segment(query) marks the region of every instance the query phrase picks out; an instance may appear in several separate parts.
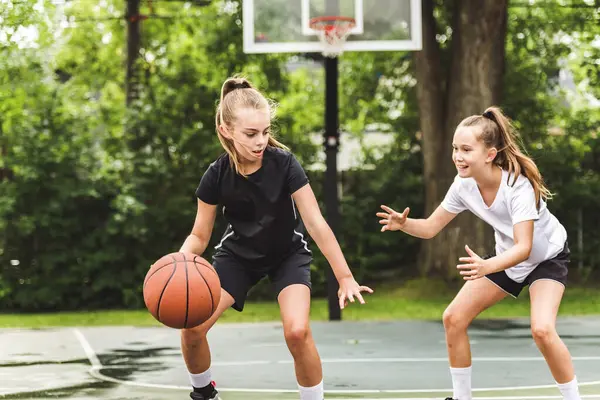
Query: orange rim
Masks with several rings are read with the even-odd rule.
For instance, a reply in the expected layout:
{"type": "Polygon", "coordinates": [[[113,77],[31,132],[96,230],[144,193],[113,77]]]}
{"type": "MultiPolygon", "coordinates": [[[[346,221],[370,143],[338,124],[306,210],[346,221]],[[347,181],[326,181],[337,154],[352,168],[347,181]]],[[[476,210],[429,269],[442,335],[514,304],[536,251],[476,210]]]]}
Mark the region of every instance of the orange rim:
{"type": "Polygon", "coordinates": [[[330,31],[336,28],[342,22],[344,27],[348,29],[352,29],[356,23],[355,19],[350,17],[336,16],[324,16],[322,17],[311,18],[309,26],[311,29],[318,30],[330,31]]]}

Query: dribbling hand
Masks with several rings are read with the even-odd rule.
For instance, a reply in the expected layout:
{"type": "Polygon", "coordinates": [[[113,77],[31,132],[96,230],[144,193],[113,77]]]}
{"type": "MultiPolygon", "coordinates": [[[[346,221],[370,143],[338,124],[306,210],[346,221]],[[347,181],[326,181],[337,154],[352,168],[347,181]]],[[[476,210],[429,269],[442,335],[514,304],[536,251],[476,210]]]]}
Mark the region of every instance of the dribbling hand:
{"type": "Polygon", "coordinates": [[[385,225],[381,228],[381,232],[389,231],[393,231],[400,230],[405,223],[410,210],[408,207],[401,213],[395,211],[389,207],[381,204],[381,208],[386,212],[378,212],[376,215],[382,219],[378,222],[383,225],[385,225]]]}

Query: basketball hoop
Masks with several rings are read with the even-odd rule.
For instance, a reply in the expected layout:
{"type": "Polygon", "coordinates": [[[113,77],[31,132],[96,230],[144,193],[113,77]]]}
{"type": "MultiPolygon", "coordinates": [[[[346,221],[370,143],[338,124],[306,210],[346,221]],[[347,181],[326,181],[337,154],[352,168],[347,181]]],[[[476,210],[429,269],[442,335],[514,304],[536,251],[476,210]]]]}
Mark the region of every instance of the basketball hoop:
{"type": "Polygon", "coordinates": [[[329,57],[334,58],[343,53],[345,41],[356,24],[355,19],[350,17],[334,16],[327,16],[323,17],[311,18],[309,27],[316,31],[324,48],[323,55],[329,57]]]}

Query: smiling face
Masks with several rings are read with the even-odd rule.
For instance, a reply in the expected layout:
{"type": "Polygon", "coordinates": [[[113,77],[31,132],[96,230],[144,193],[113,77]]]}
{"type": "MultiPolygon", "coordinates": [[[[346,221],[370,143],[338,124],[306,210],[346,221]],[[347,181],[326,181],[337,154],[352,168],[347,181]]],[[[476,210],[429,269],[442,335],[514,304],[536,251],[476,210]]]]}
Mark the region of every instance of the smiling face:
{"type": "Polygon", "coordinates": [[[241,155],[241,161],[250,164],[259,163],[262,159],[264,152],[269,140],[271,120],[269,109],[262,109],[243,108],[236,111],[235,120],[231,126],[223,130],[226,137],[233,140],[235,150],[240,157],[241,155]]]}
{"type": "Polygon", "coordinates": [[[487,148],[483,142],[479,138],[481,129],[476,126],[464,126],[458,128],[455,132],[452,145],[453,147],[453,153],[452,158],[460,177],[464,178],[476,176],[487,167],[491,167],[493,161],[497,152],[495,148],[487,148]]]}

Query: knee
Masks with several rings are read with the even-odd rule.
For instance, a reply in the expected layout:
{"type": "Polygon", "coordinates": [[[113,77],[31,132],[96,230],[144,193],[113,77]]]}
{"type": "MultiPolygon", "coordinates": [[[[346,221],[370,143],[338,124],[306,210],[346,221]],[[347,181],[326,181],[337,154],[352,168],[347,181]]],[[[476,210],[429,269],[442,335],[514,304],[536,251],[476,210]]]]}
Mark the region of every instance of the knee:
{"type": "Polygon", "coordinates": [[[555,329],[552,324],[544,323],[536,323],[531,325],[532,336],[536,343],[542,343],[544,344],[549,342],[555,334],[555,329]]]}
{"type": "Polygon", "coordinates": [[[284,336],[287,344],[291,347],[298,347],[303,345],[307,341],[309,334],[309,328],[307,324],[298,324],[296,325],[291,325],[287,327],[284,327],[284,336]]]}
{"type": "Polygon", "coordinates": [[[446,332],[449,333],[465,330],[467,329],[469,322],[467,318],[462,314],[451,309],[447,308],[443,314],[443,324],[446,332]]]}
{"type": "Polygon", "coordinates": [[[193,328],[183,329],[181,331],[182,340],[186,343],[192,344],[204,341],[210,328],[209,326],[201,325],[193,328]]]}

